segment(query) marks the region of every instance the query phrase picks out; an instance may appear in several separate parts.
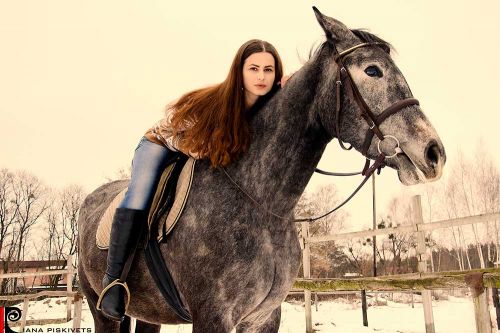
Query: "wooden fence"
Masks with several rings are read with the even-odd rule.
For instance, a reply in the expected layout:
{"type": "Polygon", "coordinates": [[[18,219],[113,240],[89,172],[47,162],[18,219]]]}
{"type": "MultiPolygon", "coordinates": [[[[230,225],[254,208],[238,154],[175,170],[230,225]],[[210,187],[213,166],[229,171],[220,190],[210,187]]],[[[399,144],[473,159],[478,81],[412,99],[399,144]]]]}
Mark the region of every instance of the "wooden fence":
{"type": "MultiPolygon", "coordinates": [[[[0,296],[0,300],[15,301],[23,301],[22,317],[19,324],[21,328],[20,330],[22,333],[27,325],[39,325],[60,323],[69,322],[72,318],[72,303],[74,303],[74,315],[73,328],[75,329],[80,328],[81,323],[82,303],[82,295],[76,291],[73,291],[72,282],[76,272],[72,262],[72,256],[69,254],[67,261],[67,268],[63,270],[52,270],[36,272],[12,273],[0,273],[0,280],[8,278],[18,278],[23,277],[59,275],[67,275],[67,291],[43,291],[32,294],[25,294],[4,296],[0,296]],[[67,313],[65,318],[44,319],[32,320],[27,320],[29,301],[43,296],[56,297],[67,297],[67,313]]],[[[15,323],[10,326],[16,326],[15,323]]]]}
{"type": "Polygon", "coordinates": [[[413,221],[412,225],[381,229],[317,237],[309,237],[309,223],[302,223],[301,246],[303,250],[303,264],[304,278],[295,280],[294,288],[304,290],[306,327],[306,333],[313,333],[311,310],[311,291],[362,291],[366,290],[377,291],[408,291],[421,290],[426,333],[435,333],[431,301],[431,290],[438,289],[470,288],[473,298],[477,333],[492,333],[491,319],[488,308],[488,302],[486,288],[500,288],[500,269],[490,269],[431,273],[427,273],[427,257],[425,243],[425,231],[456,226],[483,223],[500,219],[500,213],[486,214],[423,224],[420,196],[413,196],[412,201],[413,221]],[[417,249],[418,269],[419,273],[367,278],[339,279],[314,279],[310,277],[310,244],[345,239],[371,237],[377,235],[396,233],[414,233],[417,237],[417,249]]]}

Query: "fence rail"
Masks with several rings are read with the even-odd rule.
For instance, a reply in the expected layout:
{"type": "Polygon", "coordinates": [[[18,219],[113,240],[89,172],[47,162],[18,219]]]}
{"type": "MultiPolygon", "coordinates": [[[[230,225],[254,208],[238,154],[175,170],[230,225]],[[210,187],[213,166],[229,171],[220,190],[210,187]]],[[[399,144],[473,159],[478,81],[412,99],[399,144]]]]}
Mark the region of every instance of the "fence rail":
{"type": "Polygon", "coordinates": [[[64,275],[68,273],[68,272],[67,268],[63,270],[51,270],[35,272],[29,272],[9,273],[0,273],[0,279],[14,278],[18,278],[38,276],[43,276],[60,275],[64,275]]]}
{"type": "Polygon", "coordinates": [[[476,273],[481,275],[484,287],[493,288],[500,288],[500,269],[496,268],[490,269],[482,269],[467,271],[457,271],[430,273],[418,273],[373,277],[369,278],[337,279],[296,279],[293,288],[318,292],[327,291],[359,291],[363,290],[372,291],[381,291],[394,292],[405,291],[438,290],[464,288],[470,287],[468,281],[468,277],[472,278],[476,273]]]}
{"type": "Polygon", "coordinates": [[[12,295],[0,296],[0,300],[11,301],[21,300],[28,299],[34,299],[42,297],[74,297],[80,293],[76,292],[72,292],[68,293],[67,291],[41,291],[36,293],[30,294],[24,294],[12,295]]]}
{"type": "Polygon", "coordinates": [[[474,216],[440,221],[428,223],[417,224],[417,226],[409,225],[388,228],[344,233],[333,235],[309,237],[305,238],[304,241],[311,244],[339,240],[370,237],[374,236],[391,234],[392,233],[413,233],[419,231],[428,231],[450,227],[466,225],[489,222],[493,220],[500,220],[500,213],[493,213],[491,214],[482,214],[474,216]]]}

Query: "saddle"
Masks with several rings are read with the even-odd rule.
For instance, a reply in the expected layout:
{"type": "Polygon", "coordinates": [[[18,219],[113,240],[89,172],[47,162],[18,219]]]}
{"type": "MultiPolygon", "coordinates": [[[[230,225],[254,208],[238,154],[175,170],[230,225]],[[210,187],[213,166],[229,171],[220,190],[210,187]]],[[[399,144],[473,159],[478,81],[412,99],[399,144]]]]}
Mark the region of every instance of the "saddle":
{"type": "MultiPolygon", "coordinates": [[[[163,259],[159,246],[159,242],[166,242],[167,236],[174,228],[186,204],[191,186],[194,172],[195,160],[179,153],[174,159],[170,161],[161,176],[148,214],[148,230],[144,248],[146,261],[151,275],[171,309],[185,322],[191,323],[192,319],[190,313],[184,305],[169,271],[163,259]]],[[[96,234],[96,244],[99,248],[104,250],[109,248],[109,244],[112,221],[116,208],[123,199],[127,189],[124,189],[115,197],[101,218],[96,234]]]]}

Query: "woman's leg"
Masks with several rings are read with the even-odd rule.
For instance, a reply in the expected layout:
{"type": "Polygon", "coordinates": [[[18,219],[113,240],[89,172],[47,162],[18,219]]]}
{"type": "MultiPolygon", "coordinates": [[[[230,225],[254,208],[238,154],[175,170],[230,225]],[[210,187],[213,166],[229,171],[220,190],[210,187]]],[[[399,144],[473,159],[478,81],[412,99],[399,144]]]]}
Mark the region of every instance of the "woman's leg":
{"type": "Polygon", "coordinates": [[[125,283],[127,272],[123,272],[126,261],[133,253],[141,234],[141,229],[145,227],[147,214],[155,189],[166,163],[173,152],[166,148],[142,138],[135,152],[132,164],[131,179],[125,197],[116,210],[112,224],[107,262],[107,269],[103,281],[103,288],[110,287],[102,292],[99,306],[105,316],[113,320],[122,321],[125,313],[125,283]]]}
{"type": "Polygon", "coordinates": [[[118,207],[140,210],[146,210],[149,206],[154,195],[154,191],[165,167],[167,160],[171,157],[174,152],[165,147],[152,142],[143,137],[136,149],[132,163],[131,180],[129,184],[128,189],[122,202],[118,207]]]}

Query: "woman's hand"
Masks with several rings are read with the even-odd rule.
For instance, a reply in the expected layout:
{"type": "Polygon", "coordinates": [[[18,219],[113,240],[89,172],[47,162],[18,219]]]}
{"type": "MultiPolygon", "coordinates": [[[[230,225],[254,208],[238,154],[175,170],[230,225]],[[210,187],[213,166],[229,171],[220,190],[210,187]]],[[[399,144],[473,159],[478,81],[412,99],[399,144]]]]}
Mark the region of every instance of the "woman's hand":
{"type": "Polygon", "coordinates": [[[293,72],[289,75],[284,75],[281,79],[279,83],[282,89],[284,87],[286,83],[295,73],[296,72],[293,72]]]}

